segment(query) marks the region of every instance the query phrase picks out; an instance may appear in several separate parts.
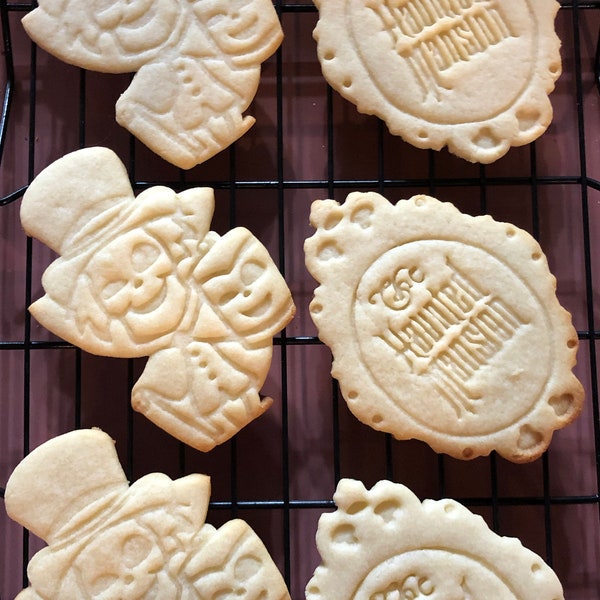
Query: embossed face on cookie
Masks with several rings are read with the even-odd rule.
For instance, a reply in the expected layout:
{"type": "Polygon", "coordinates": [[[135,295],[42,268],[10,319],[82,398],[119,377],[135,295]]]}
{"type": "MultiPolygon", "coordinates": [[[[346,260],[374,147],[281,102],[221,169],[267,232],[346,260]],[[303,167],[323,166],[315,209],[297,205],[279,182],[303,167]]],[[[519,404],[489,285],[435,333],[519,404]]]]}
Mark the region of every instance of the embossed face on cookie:
{"type": "Polygon", "coordinates": [[[253,342],[253,335],[266,340],[288,322],[293,308],[290,304],[285,289],[286,284],[272,261],[266,248],[245,228],[239,227],[230,231],[217,241],[200,263],[194,273],[195,280],[200,283],[207,300],[219,313],[224,322],[239,336],[245,336],[248,341],[253,342]]]}
{"type": "MultiPolygon", "coordinates": [[[[88,34],[97,34],[99,38],[102,32],[112,32],[110,43],[115,49],[120,48],[119,52],[129,55],[147,55],[148,60],[159,49],[165,45],[176,29],[177,21],[181,13],[181,3],[167,0],[131,0],[124,2],[117,0],[104,0],[88,2],[80,2],[76,0],[71,0],[70,10],[64,8],[64,14],[78,13],[83,23],[88,23],[88,34]]],[[[104,35],[106,45],[108,36],[104,35]]]]}
{"type": "Polygon", "coordinates": [[[91,352],[112,356],[142,356],[167,347],[177,332],[185,331],[191,326],[200,302],[190,274],[214,243],[214,236],[208,229],[212,212],[212,196],[203,204],[204,190],[200,189],[178,194],[166,188],[157,186],[144,191],[133,201],[102,212],[83,226],[68,242],[69,250],[50,265],[44,274],[43,283],[47,295],[32,305],[31,310],[35,317],[59,335],[91,352]]]}
{"type": "Polygon", "coordinates": [[[139,340],[156,337],[175,330],[179,325],[186,308],[186,289],[178,278],[174,267],[175,261],[161,242],[146,231],[140,229],[127,232],[109,243],[90,260],[85,271],[90,283],[90,291],[97,305],[110,317],[122,319],[129,331],[132,339],[139,340]]]}
{"type": "Polygon", "coordinates": [[[22,592],[24,598],[39,600],[43,598],[76,598],[80,600],[141,600],[149,598],[179,598],[188,581],[182,571],[182,563],[196,552],[211,535],[212,527],[204,525],[205,507],[208,503],[204,481],[188,483],[180,487],[160,474],[153,474],[132,484],[138,491],[121,496],[109,510],[91,517],[84,515],[84,521],[74,518],[75,527],[36,554],[29,563],[28,571],[31,587],[22,592]],[[151,495],[157,494],[167,501],[183,491],[184,495],[191,492],[193,499],[182,498],[174,502],[164,502],[151,495]]]}
{"type": "Polygon", "coordinates": [[[105,531],[95,537],[76,558],[72,566],[72,573],[81,583],[82,597],[103,600],[113,599],[136,600],[151,597],[158,597],[158,591],[162,597],[177,597],[177,587],[175,582],[170,581],[164,570],[168,562],[159,545],[159,541],[151,529],[129,521],[105,531]]]}

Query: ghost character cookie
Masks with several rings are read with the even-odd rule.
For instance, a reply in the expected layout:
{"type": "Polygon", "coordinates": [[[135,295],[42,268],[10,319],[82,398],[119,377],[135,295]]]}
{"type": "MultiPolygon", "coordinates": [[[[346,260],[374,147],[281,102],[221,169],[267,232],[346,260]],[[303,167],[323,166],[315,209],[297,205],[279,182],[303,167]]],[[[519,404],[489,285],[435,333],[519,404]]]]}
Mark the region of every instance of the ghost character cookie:
{"type": "Polygon", "coordinates": [[[552,108],[548,96],[561,72],[560,43],[553,25],[559,4],[552,0],[315,0],[320,15],[314,33],[323,74],[332,87],[364,113],[376,115],[385,121],[391,133],[420,148],[440,149],[446,145],[451,152],[472,162],[491,163],[506,153],[510,147],[527,144],[540,136],[552,121],[552,108]]]}
{"type": "Polygon", "coordinates": [[[205,523],[210,494],[210,478],[196,473],[174,480],[161,473],[148,474],[129,486],[111,439],[106,433],[96,429],[86,429],[63,434],[39,446],[16,467],[6,486],[5,507],[10,517],[46,541],[48,545],[31,558],[27,569],[30,586],[18,595],[19,600],[65,599],[130,600],[153,598],[196,600],[229,596],[245,600],[290,600],[282,577],[263,543],[246,522],[238,519],[227,522],[218,529],[205,523]]]}
{"type": "Polygon", "coordinates": [[[579,342],[569,313],[561,307],[556,296],[556,281],[538,243],[527,233],[510,224],[495,221],[489,216],[472,217],[459,212],[453,205],[420,195],[393,205],[377,193],[351,193],[342,205],[332,200],[317,201],[312,204],[310,220],[317,232],[305,242],[306,267],[319,283],[309,308],[321,339],[331,348],[334,360],[331,374],[340,381],[342,394],[354,415],[364,423],[402,439],[416,438],[427,442],[434,450],[467,460],[495,450],[514,463],[535,460],[547,448],[554,430],[568,425],[581,411],[584,390],[572,372],[579,342]]]}
{"type": "Polygon", "coordinates": [[[401,600],[405,599],[452,600],[482,599],[507,600],[564,600],[562,587],[556,575],[540,557],[523,546],[518,539],[499,536],[490,530],[483,519],[451,499],[420,501],[406,486],[382,480],[368,491],[359,481],[345,479],[340,481],[334,496],[337,511],[320,516],[316,538],[317,546],[323,561],[306,587],[306,600],[401,600]]]}
{"type": "Polygon", "coordinates": [[[288,287],[265,247],[246,229],[238,226],[222,236],[209,230],[215,204],[212,188],[192,188],[179,193],[158,185],[134,196],[124,165],[112,151],[97,146],[68,154],[39,173],[25,193],[21,208],[21,221],[27,234],[37,238],[61,255],[46,270],[41,280],[46,294],[31,305],[31,314],[49,330],[90,353],[118,357],[150,357],[132,392],[132,405],[159,426],[194,448],[206,451],[229,438],[268,408],[273,400],[258,396],[271,364],[272,336],[288,323],[296,311],[288,287]]]}
{"type": "Polygon", "coordinates": [[[91,70],[110,73],[136,73],[131,83],[116,104],[116,120],[157,154],[178,167],[188,169],[208,159],[242,136],[255,122],[254,117],[242,115],[256,95],[262,63],[275,52],[284,37],[271,0],[40,0],[39,6],[23,18],[22,23],[29,36],[44,49],[67,63],[91,70]]]}

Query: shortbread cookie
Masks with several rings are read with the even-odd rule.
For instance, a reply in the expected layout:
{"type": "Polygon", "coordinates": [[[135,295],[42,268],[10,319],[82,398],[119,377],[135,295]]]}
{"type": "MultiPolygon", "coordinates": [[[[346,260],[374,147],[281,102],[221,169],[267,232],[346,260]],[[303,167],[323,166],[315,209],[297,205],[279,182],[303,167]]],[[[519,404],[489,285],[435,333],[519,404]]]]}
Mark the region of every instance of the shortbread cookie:
{"type": "Polygon", "coordinates": [[[548,447],[553,431],[570,423],[581,412],[583,388],[572,372],[579,342],[568,312],[561,307],[555,294],[556,282],[538,243],[527,233],[510,224],[495,221],[489,216],[472,217],[460,213],[454,206],[423,195],[393,205],[377,193],[351,193],[342,206],[330,199],[313,203],[310,219],[317,232],[305,242],[306,265],[319,284],[309,308],[322,340],[331,348],[334,359],[332,371],[351,410],[362,422],[402,439],[416,438],[427,442],[434,449],[464,460],[496,451],[513,462],[534,460],[548,447]]]}
{"type": "Polygon", "coordinates": [[[262,63],[275,52],[284,37],[271,0],[40,0],[37,8],[23,18],[22,22],[29,36],[45,50],[66,62],[86,69],[110,73],[138,72],[116,104],[116,120],[156,153],[176,166],[187,169],[210,158],[243,135],[256,122],[252,116],[242,116],[257,93],[262,63]]]}
{"type": "Polygon", "coordinates": [[[29,586],[18,595],[19,600],[63,599],[128,600],[149,598],[197,600],[231,597],[242,600],[289,600],[289,595],[282,577],[263,543],[246,522],[238,519],[230,521],[218,529],[205,523],[210,494],[210,480],[208,476],[194,474],[174,480],[161,473],[148,474],[129,486],[110,437],[99,429],[73,431],[55,438],[39,446],[16,467],[6,486],[5,505],[8,515],[47,542],[48,546],[33,556],[28,565],[29,586]]]}
{"type": "Polygon", "coordinates": [[[391,133],[420,148],[440,149],[446,145],[451,152],[472,162],[491,163],[506,153],[510,147],[527,144],[540,136],[552,121],[552,109],[548,96],[561,72],[560,43],[553,27],[559,3],[553,0],[315,0],[319,13],[319,21],[314,32],[323,73],[329,84],[364,113],[376,115],[385,121],[391,133]]]}
{"type": "Polygon", "coordinates": [[[400,600],[404,599],[453,600],[564,600],[563,589],[555,573],[539,556],[524,547],[518,539],[499,536],[490,530],[483,519],[455,501],[449,499],[420,501],[406,486],[382,480],[368,491],[359,481],[346,479],[339,482],[334,498],[338,510],[321,516],[316,537],[322,563],[316,570],[306,589],[306,600],[400,600]]]}
{"type": "Polygon", "coordinates": [[[194,188],[177,193],[163,186],[149,187],[135,198],[124,166],[112,151],[97,146],[68,154],[43,170],[26,190],[21,209],[21,220],[26,233],[39,239],[61,255],[44,273],[42,283],[47,294],[32,304],[29,311],[46,328],[90,353],[118,357],[149,357],[145,369],[132,390],[133,407],[180,440],[205,451],[226,440],[268,408],[273,400],[258,396],[272,358],[272,336],[290,322],[295,310],[289,289],[265,247],[246,228],[238,227],[221,236],[209,230],[214,208],[212,188],[194,188]]]}

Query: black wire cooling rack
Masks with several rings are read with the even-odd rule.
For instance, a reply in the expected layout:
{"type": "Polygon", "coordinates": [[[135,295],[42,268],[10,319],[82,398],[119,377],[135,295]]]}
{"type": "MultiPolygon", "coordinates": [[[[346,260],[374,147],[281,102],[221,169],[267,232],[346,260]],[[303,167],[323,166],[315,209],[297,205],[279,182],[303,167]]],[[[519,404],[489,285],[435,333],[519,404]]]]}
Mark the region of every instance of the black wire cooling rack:
{"type": "MultiPolygon", "coordinates": [[[[285,39],[277,53],[264,65],[258,95],[249,112],[258,122],[243,138],[211,160],[185,173],[162,162],[114,123],[114,101],[128,84],[128,77],[86,72],[51,58],[28,40],[19,21],[34,3],[1,1],[4,97],[0,135],[0,430],[0,486],[23,455],[43,441],[73,428],[99,426],[113,437],[130,481],[154,470],[176,477],[194,471],[211,475],[213,489],[208,521],[216,525],[237,515],[247,520],[261,536],[280,567],[295,600],[305,597],[303,589],[319,561],[314,539],[318,516],[331,508],[335,483],[342,477],[360,478],[368,487],[384,477],[406,484],[422,498],[453,497],[484,517],[496,532],[520,537],[524,544],[544,557],[560,575],[567,599],[600,599],[600,493],[600,425],[598,413],[597,321],[600,304],[595,286],[600,278],[600,105],[599,64],[600,1],[562,0],[556,26],[562,41],[563,73],[552,96],[555,120],[544,136],[529,146],[514,149],[492,166],[472,165],[447,153],[419,150],[390,135],[378,119],[360,114],[327,86],[321,74],[311,33],[318,16],[312,3],[277,2],[285,39]],[[530,465],[513,465],[494,455],[464,462],[436,454],[419,441],[400,442],[364,427],[350,415],[329,373],[332,357],[318,339],[307,310],[315,284],[306,272],[301,244],[312,233],[307,220],[311,201],[318,198],[344,199],[348,191],[375,190],[394,200],[423,192],[454,203],[463,211],[513,222],[538,238],[557,278],[559,299],[572,314],[581,344],[576,372],[587,390],[586,408],[577,422],[556,434],[549,451],[530,465]],[[212,228],[223,231],[234,225],[247,225],[271,251],[292,290],[298,309],[296,319],[276,338],[273,365],[264,390],[275,398],[275,406],[231,440],[204,456],[173,440],[131,410],[128,395],[142,362],[91,356],[48,334],[30,318],[25,307],[41,293],[40,276],[53,257],[49,250],[22,234],[17,211],[28,182],[45,166],[68,151],[93,144],[112,147],[126,164],[135,191],[160,183],[178,189],[204,184],[214,188],[218,203],[212,228]]],[[[9,599],[27,584],[26,563],[43,544],[13,523],[0,510],[0,597],[9,599]]]]}

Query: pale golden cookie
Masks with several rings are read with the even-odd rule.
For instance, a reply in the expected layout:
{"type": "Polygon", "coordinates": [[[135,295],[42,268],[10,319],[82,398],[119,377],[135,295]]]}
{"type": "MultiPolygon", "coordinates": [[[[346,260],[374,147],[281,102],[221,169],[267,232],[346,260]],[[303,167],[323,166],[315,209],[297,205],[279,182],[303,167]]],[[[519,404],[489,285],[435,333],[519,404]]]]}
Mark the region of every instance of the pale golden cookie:
{"type": "Polygon", "coordinates": [[[391,133],[420,148],[440,149],[446,145],[452,153],[473,162],[490,163],[505,154],[510,147],[527,144],[540,136],[552,121],[552,108],[548,96],[561,72],[560,41],[555,33],[554,21],[559,5],[555,0],[315,0],[320,15],[314,32],[323,73],[330,84],[363,113],[376,115],[385,121],[391,133]]]}
{"type": "Polygon", "coordinates": [[[306,588],[306,600],[412,600],[564,600],[563,591],[557,576],[539,556],[524,547],[518,539],[499,536],[490,530],[483,519],[451,499],[420,501],[406,486],[382,480],[368,491],[359,481],[344,479],[338,485],[334,500],[338,508],[335,512],[321,515],[316,538],[322,561],[306,588]]]}
{"type": "Polygon", "coordinates": [[[161,473],[148,474],[129,486],[110,437],[96,428],[74,431],[57,437],[39,446],[16,467],[6,486],[5,507],[10,517],[46,541],[49,545],[32,557],[28,566],[29,587],[18,595],[19,600],[59,599],[64,600],[140,600],[150,598],[193,600],[232,597],[242,600],[289,600],[289,595],[282,577],[261,540],[246,522],[238,519],[227,522],[219,530],[205,522],[210,496],[210,480],[208,476],[194,474],[174,480],[161,473]]]}
{"type": "Polygon", "coordinates": [[[275,52],[284,37],[271,0],[40,0],[37,8],[23,18],[23,25],[31,38],[45,50],[66,62],[86,69],[111,73],[137,72],[130,85],[118,100],[116,107],[116,120],[156,153],[176,166],[187,169],[210,158],[243,135],[256,122],[252,116],[242,116],[257,92],[262,63],[275,52]]]}
{"type": "Polygon", "coordinates": [[[334,360],[332,370],[351,411],[364,423],[402,439],[416,438],[427,442],[433,449],[465,460],[495,451],[513,462],[533,461],[548,447],[554,430],[566,426],[580,413],[584,395],[582,386],[572,372],[579,342],[569,313],[560,306],[556,296],[556,282],[538,243],[527,233],[510,224],[495,221],[489,216],[472,217],[461,213],[452,205],[424,195],[400,201],[394,206],[377,193],[351,193],[342,206],[333,200],[315,201],[309,218],[317,232],[305,242],[306,265],[319,284],[309,308],[321,339],[331,348],[334,360]]]}
{"type": "Polygon", "coordinates": [[[29,311],[46,328],[90,353],[119,357],[150,357],[132,392],[133,406],[162,428],[193,447],[205,451],[226,440],[268,408],[273,400],[258,396],[271,364],[273,336],[292,319],[295,309],[289,289],[265,247],[246,228],[238,227],[221,236],[209,230],[214,208],[212,188],[194,188],[178,193],[162,185],[146,189],[135,198],[124,166],[112,151],[97,147],[70,153],[45,169],[34,179],[23,198],[21,220],[26,233],[41,240],[61,256],[46,269],[41,282],[47,294],[32,304],[29,311]]]}

